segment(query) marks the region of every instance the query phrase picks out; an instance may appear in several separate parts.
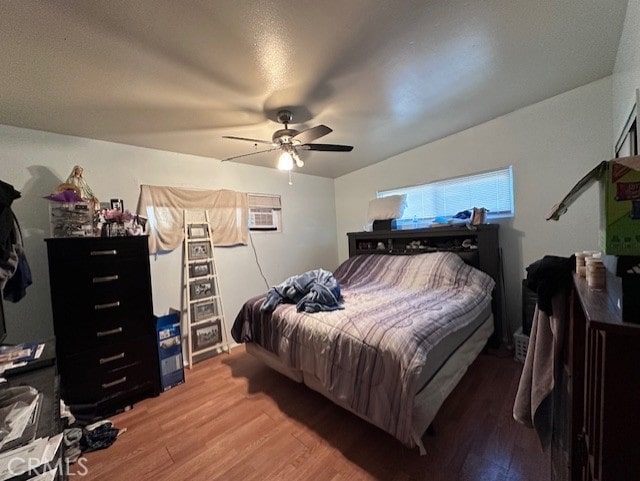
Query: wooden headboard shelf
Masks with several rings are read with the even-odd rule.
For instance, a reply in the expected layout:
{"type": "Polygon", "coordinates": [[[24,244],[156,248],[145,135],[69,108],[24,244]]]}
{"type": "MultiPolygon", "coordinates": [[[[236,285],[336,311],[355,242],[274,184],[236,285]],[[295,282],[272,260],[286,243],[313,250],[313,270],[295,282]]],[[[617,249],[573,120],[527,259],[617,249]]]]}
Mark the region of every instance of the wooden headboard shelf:
{"type": "Polygon", "coordinates": [[[499,346],[502,338],[502,293],[499,243],[498,239],[499,225],[495,224],[483,224],[470,229],[465,225],[434,227],[420,229],[366,232],[352,232],[347,234],[349,241],[349,257],[364,254],[385,254],[408,255],[439,251],[450,251],[455,252],[468,263],[476,267],[490,275],[496,283],[493,298],[493,307],[495,326],[494,333],[490,341],[493,348],[499,346]]]}

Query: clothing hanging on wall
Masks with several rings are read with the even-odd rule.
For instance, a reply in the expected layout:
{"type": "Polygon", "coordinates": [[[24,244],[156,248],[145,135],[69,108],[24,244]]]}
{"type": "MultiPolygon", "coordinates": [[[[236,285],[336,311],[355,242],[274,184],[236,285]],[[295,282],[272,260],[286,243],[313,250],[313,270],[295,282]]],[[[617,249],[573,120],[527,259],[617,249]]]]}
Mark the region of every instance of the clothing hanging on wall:
{"type": "Polygon", "coordinates": [[[16,240],[13,245],[17,258],[16,270],[6,283],[3,289],[3,295],[4,299],[15,303],[22,299],[26,294],[26,288],[32,284],[32,279],[30,267],[27,261],[22,234],[17,218],[14,217],[14,231],[16,235],[16,240]]]}
{"type": "Polygon", "coordinates": [[[171,187],[142,185],[138,205],[138,214],[149,218],[146,227],[146,232],[149,236],[149,249],[151,254],[163,251],[170,251],[182,244],[184,238],[183,221],[183,210],[206,210],[209,216],[212,229],[212,241],[215,246],[229,246],[241,244],[247,245],[248,239],[248,207],[247,194],[224,189],[218,190],[200,190],[171,187]]]}
{"type": "Polygon", "coordinates": [[[0,180],[0,261],[5,261],[9,258],[12,248],[12,236],[14,217],[11,209],[11,205],[14,200],[20,197],[21,194],[11,185],[0,180]]]}
{"type": "Polygon", "coordinates": [[[22,195],[11,185],[0,180],[0,288],[3,292],[4,299],[17,302],[26,295],[26,289],[32,282],[31,271],[26,258],[21,230],[17,219],[11,208],[11,203],[22,195]]]}

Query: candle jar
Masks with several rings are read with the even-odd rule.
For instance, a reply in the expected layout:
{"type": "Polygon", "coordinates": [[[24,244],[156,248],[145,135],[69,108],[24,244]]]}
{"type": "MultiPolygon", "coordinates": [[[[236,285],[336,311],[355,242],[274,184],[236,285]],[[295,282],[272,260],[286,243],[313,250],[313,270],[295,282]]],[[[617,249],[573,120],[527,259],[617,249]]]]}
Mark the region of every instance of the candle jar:
{"type": "Polygon", "coordinates": [[[575,253],[576,263],[576,273],[581,277],[586,277],[586,262],[585,260],[587,256],[584,252],[577,252],[575,253]]]}
{"type": "Polygon", "coordinates": [[[601,259],[592,257],[587,259],[586,266],[586,272],[587,282],[589,287],[595,289],[603,289],[606,284],[606,268],[603,263],[601,259]]]}

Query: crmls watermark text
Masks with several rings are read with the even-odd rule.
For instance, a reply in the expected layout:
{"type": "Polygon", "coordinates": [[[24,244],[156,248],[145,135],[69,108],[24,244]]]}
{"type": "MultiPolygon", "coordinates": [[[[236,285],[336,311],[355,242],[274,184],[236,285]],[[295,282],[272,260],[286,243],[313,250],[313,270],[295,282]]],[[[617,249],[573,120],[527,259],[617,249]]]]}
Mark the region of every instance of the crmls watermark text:
{"type": "Polygon", "coordinates": [[[68,476],[85,476],[89,474],[88,463],[87,458],[83,457],[77,458],[76,465],[73,474],[70,470],[71,463],[64,459],[60,459],[54,464],[44,464],[41,458],[34,457],[30,458],[14,457],[9,460],[7,467],[7,472],[12,476],[16,476],[29,471],[37,470],[37,472],[45,472],[54,470],[61,474],[68,476]]]}

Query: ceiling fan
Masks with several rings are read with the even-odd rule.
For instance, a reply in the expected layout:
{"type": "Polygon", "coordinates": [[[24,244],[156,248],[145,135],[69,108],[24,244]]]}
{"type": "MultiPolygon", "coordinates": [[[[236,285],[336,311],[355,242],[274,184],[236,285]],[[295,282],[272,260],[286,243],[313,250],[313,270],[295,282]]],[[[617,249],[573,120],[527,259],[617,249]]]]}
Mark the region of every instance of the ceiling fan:
{"type": "Polygon", "coordinates": [[[295,160],[295,165],[300,168],[304,166],[304,163],[300,156],[298,151],[306,150],[315,151],[349,152],[353,150],[353,146],[329,144],[310,143],[332,132],[332,129],[324,125],[321,125],[300,131],[293,129],[289,129],[288,125],[293,119],[293,113],[289,110],[284,109],[278,111],[277,116],[278,122],[284,124],[284,129],[280,129],[274,132],[271,141],[256,139],[233,136],[223,136],[223,138],[253,142],[255,144],[266,144],[271,146],[271,148],[256,151],[223,159],[223,162],[261,153],[277,150],[283,151],[279,158],[278,168],[282,170],[292,170],[295,160]]]}

